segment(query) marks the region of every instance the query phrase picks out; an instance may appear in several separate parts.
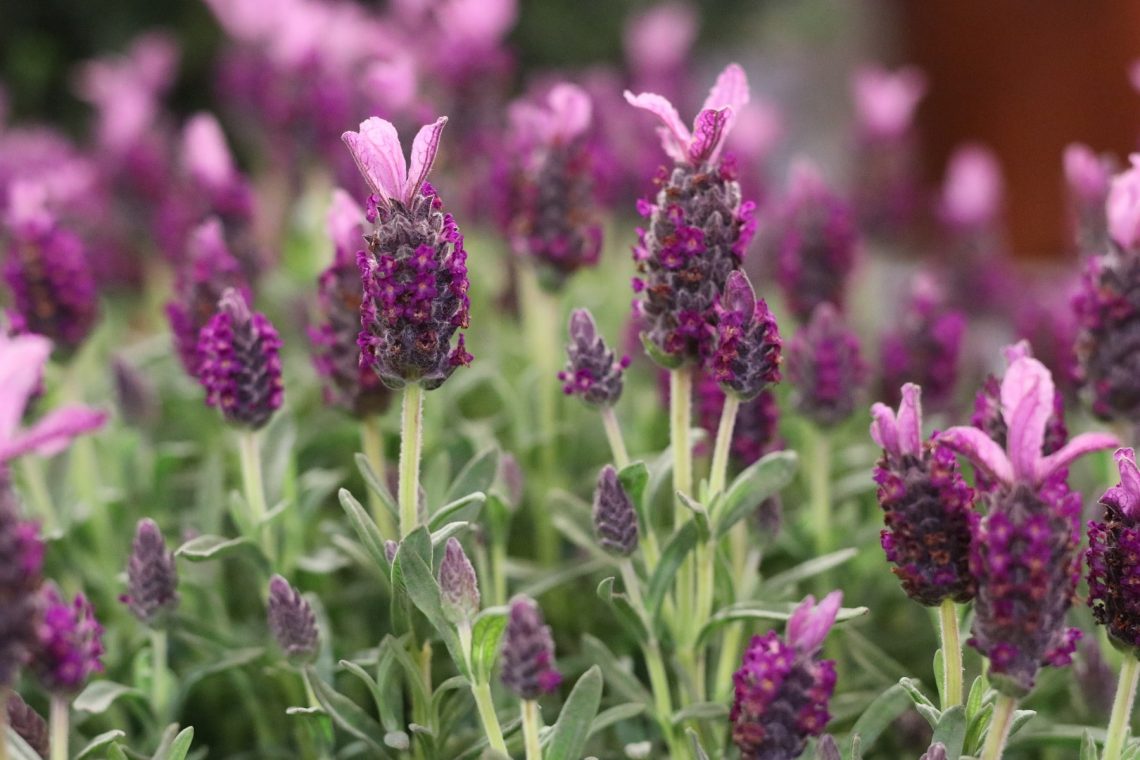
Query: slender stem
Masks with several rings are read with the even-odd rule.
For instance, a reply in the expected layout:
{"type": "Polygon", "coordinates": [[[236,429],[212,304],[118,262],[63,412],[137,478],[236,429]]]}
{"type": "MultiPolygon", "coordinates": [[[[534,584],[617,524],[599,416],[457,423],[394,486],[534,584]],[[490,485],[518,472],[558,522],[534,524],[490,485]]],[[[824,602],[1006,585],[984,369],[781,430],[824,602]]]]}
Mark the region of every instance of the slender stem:
{"type": "Polygon", "coordinates": [[[400,530],[401,539],[417,528],[418,522],[418,504],[420,463],[422,452],[422,436],[423,388],[417,383],[406,385],[403,393],[402,410],[399,486],[400,530]]]}
{"type": "Polygon", "coordinates": [[[508,755],[508,753],[500,724],[494,707],[490,685],[484,682],[472,684],[471,690],[474,697],[481,722],[490,747],[494,750],[504,755],[508,755]]]}
{"type": "Polygon", "coordinates": [[[524,700],[521,705],[522,721],[522,727],[524,738],[526,760],[542,760],[542,751],[539,739],[539,727],[538,704],[533,700],[524,700]]]}
{"type": "Polygon", "coordinates": [[[998,760],[1002,758],[1017,703],[1017,699],[1003,694],[999,694],[996,701],[981,756],[981,760],[998,760]]]}
{"type": "Polygon", "coordinates": [[[0,760],[8,760],[9,756],[8,749],[8,731],[7,706],[9,695],[9,690],[5,687],[0,687],[0,760]]]}
{"type": "Polygon", "coordinates": [[[50,701],[50,760],[66,760],[70,757],[68,748],[69,742],[69,714],[70,704],[66,696],[52,695],[50,701]]]}
{"type": "Polygon", "coordinates": [[[506,571],[507,549],[505,542],[496,540],[492,543],[490,555],[491,561],[492,588],[494,593],[493,605],[501,605],[506,603],[507,597],[507,578],[506,571]]]}
{"type": "MultiPolygon", "coordinates": [[[[651,633],[650,639],[642,645],[659,725],[670,752],[670,757],[678,757],[674,746],[675,738],[672,722],[673,709],[670,685],[658,643],[651,633]]],[[[638,578],[630,560],[626,558],[621,563],[620,568],[625,589],[633,607],[642,613],[646,612],[638,578]]]]}
{"type": "Polygon", "coordinates": [[[617,469],[622,470],[630,464],[630,459],[616,415],[612,407],[606,406],[601,409],[601,414],[605,430],[617,469]]]}
{"type": "Polygon", "coordinates": [[[963,679],[962,652],[959,631],[958,609],[953,600],[945,599],[940,606],[940,627],[943,668],[944,701],[942,705],[943,711],[963,703],[963,679]]]}
{"type": "Polygon", "coordinates": [[[1126,738],[1129,732],[1133,703],[1140,674],[1140,660],[1131,655],[1126,655],[1123,661],[1105,742],[1102,760],[1120,760],[1126,738]]]}
{"type": "Polygon", "coordinates": [[[167,705],[169,688],[167,676],[168,666],[168,636],[165,629],[151,629],[150,633],[152,656],[152,677],[151,688],[152,704],[156,713],[164,719],[167,705]]]}
{"type": "Polygon", "coordinates": [[[557,380],[560,361],[560,303],[540,286],[535,266],[524,265],[518,268],[524,320],[530,356],[539,374],[531,430],[537,434],[537,463],[541,471],[540,478],[528,478],[532,485],[531,511],[535,529],[538,560],[544,564],[554,564],[559,555],[559,536],[553,525],[550,512],[543,503],[545,495],[552,482],[557,482],[560,472],[558,465],[556,445],[560,391],[557,380]]]}
{"type": "MultiPolygon", "coordinates": [[[[740,652],[745,630],[744,623],[738,622],[729,625],[723,637],[712,695],[714,701],[727,699],[731,690],[733,673],[739,668],[740,652]]],[[[734,587],[736,591],[735,602],[750,601],[760,580],[758,571],[762,553],[754,548],[746,557],[741,570],[737,575],[734,587]]],[[[738,523],[736,527],[743,527],[743,523],[738,523]]]]}
{"type": "MultiPolygon", "coordinates": [[[[820,428],[813,428],[811,434],[811,452],[808,465],[810,484],[811,513],[817,556],[821,556],[831,551],[832,525],[832,511],[830,486],[831,464],[831,453],[829,436],[820,428]]],[[[822,585],[827,586],[826,576],[821,576],[822,585]]]]}
{"type": "Polygon", "coordinates": [[[25,485],[28,491],[29,500],[38,516],[45,523],[44,527],[45,531],[52,531],[61,526],[60,519],[50,492],[44,470],[46,462],[41,458],[33,454],[21,457],[18,461],[25,485]]]}
{"type": "MultiPolygon", "coordinates": [[[[379,415],[367,415],[361,422],[361,440],[363,453],[378,481],[382,484],[386,483],[386,464],[379,415]]],[[[377,494],[368,488],[369,504],[375,522],[382,535],[388,538],[396,536],[396,529],[391,514],[377,494]]]]}
{"type": "Polygon", "coordinates": [[[262,523],[268,512],[262,469],[260,439],[259,431],[243,429],[238,432],[239,451],[244,493],[251,523],[251,529],[271,559],[276,555],[272,539],[268,533],[268,527],[262,523]]]}
{"type": "MultiPolygon", "coordinates": [[[[681,367],[670,372],[670,426],[673,462],[673,485],[675,491],[690,495],[692,490],[692,446],[690,438],[693,371],[691,367],[681,367]]],[[[688,509],[677,499],[675,507],[676,524],[680,525],[688,519],[688,509]]]]}
{"type": "Polygon", "coordinates": [[[740,406],[740,399],[733,393],[727,393],[718,429],[711,467],[709,497],[710,501],[716,497],[725,488],[727,476],[728,461],[737,414],[740,406]]]}

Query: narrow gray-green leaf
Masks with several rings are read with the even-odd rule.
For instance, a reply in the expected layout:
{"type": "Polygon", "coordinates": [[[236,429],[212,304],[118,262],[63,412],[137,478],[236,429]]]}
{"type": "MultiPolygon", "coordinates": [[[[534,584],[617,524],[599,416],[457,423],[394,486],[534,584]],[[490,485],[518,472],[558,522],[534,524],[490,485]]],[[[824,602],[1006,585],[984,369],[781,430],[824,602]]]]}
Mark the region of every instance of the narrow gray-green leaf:
{"type": "Polygon", "coordinates": [[[398,519],[399,515],[398,504],[386,485],[381,480],[373,470],[366,456],[361,453],[355,453],[354,458],[358,468],[368,488],[379,497],[381,504],[388,510],[392,517],[398,519]]]}
{"type": "Polygon", "coordinates": [[[670,721],[675,725],[679,725],[688,720],[711,720],[722,721],[726,719],[728,714],[728,705],[717,702],[698,702],[674,712],[670,721]]]}
{"type": "Polygon", "coordinates": [[[631,702],[614,706],[603,711],[596,716],[591,724],[589,733],[591,737],[610,726],[633,718],[645,712],[646,708],[645,704],[631,702]]]}
{"type": "Polygon", "coordinates": [[[477,492],[486,492],[494,482],[498,470],[500,454],[498,448],[491,448],[479,454],[465,465],[451,484],[444,499],[444,503],[452,503],[470,494],[477,492]]]}
{"type": "Polygon", "coordinates": [[[942,712],[941,717],[933,733],[932,743],[940,742],[945,746],[947,760],[958,760],[963,751],[967,727],[964,705],[957,705],[942,712]]]}
{"type": "Polygon", "coordinates": [[[487,498],[485,492],[477,491],[462,496],[457,499],[446,504],[434,513],[429,520],[429,526],[432,531],[436,531],[452,522],[470,522],[476,520],[483,505],[487,498]]]}
{"type": "Polygon", "coordinates": [[[689,520],[674,534],[662,552],[657,566],[650,581],[646,599],[646,609],[657,615],[663,605],[664,596],[672,586],[674,577],[678,569],[696,544],[698,529],[694,520],[689,520]]]}
{"type": "Polygon", "coordinates": [[[590,727],[598,711],[603,688],[603,679],[601,669],[595,665],[583,674],[575,685],[562,709],[550,735],[549,741],[543,754],[544,760],[580,760],[590,733],[590,727]]]}
{"type": "Polygon", "coordinates": [[[626,668],[621,663],[604,642],[589,634],[584,634],[582,638],[583,651],[586,659],[600,666],[606,675],[606,680],[613,691],[634,702],[648,706],[652,704],[652,696],[637,678],[626,668]]]}
{"type": "Polygon", "coordinates": [[[125,737],[126,733],[120,729],[112,729],[96,736],[85,745],[76,756],[74,760],[82,760],[87,757],[98,751],[106,749],[108,745],[117,740],[125,737]]]}
{"type": "Polygon", "coordinates": [[[860,737],[860,745],[863,751],[869,749],[888,726],[911,707],[911,699],[901,685],[895,684],[874,699],[856,722],[851,733],[860,737]]]}
{"type": "Polygon", "coordinates": [[[717,537],[723,536],[738,522],[753,512],[759,504],[785,487],[794,477],[798,464],[795,452],[788,450],[770,453],[742,471],[728,488],[723,499],[719,501],[716,513],[712,517],[717,537]]]}
{"type": "MultiPolygon", "coordinates": [[[[768,603],[755,601],[738,603],[721,609],[713,615],[701,630],[697,640],[698,645],[703,644],[717,629],[735,621],[761,620],[774,621],[787,621],[798,604],[784,602],[768,603]]],[[[870,611],[865,607],[848,608],[844,607],[838,611],[836,622],[841,623],[866,614],[870,611]]]]}
{"type": "Polygon", "coordinates": [[[163,753],[155,756],[155,760],[185,760],[193,741],[194,733],[194,727],[188,727],[179,732],[167,750],[163,753]]]}
{"type": "Polygon", "coordinates": [[[500,642],[508,622],[508,607],[496,607],[483,610],[477,615],[472,628],[471,661],[473,671],[472,676],[476,683],[486,683],[490,681],[498,655],[500,642]]]}
{"type": "Polygon", "coordinates": [[[333,689],[322,680],[311,667],[306,667],[303,672],[305,678],[318,702],[338,726],[347,733],[367,744],[373,753],[373,757],[388,759],[390,756],[384,748],[384,740],[385,732],[383,728],[348,698],[333,689]]]}
{"type": "Polygon", "coordinates": [[[761,587],[764,593],[769,596],[775,596],[798,583],[819,575],[846,562],[856,555],[857,550],[853,548],[846,548],[808,560],[780,573],[774,575],[763,582],[761,587]]]}
{"type": "Polygon", "coordinates": [[[350,492],[343,488],[338,491],[338,499],[361,543],[386,578],[390,575],[390,567],[384,547],[384,539],[371,517],[359,501],[355,499],[350,492]]]}
{"type": "Polygon", "coordinates": [[[72,706],[76,710],[93,714],[98,714],[106,711],[114,702],[123,697],[143,698],[142,692],[132,687],[106,680],[99,680],[89,683],[79,695],[74,699],[72,706]]]}

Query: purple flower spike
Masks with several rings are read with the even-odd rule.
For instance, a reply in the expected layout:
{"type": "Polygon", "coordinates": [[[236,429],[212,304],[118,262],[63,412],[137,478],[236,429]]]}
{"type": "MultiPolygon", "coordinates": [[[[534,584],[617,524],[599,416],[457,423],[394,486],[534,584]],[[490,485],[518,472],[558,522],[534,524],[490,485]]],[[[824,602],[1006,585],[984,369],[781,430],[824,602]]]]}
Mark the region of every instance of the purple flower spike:
{"type": "Polygon", "coordinates": [[[788,379],[794,390],[793,402],[799,411],[819,425],[826,427],[835,425],[846,419],[854,412],[858,395],[862,393],[867,377],[867,369],[861,357],[859,340],[844,324],[834,307],[825,303],[816,308],[809,323],[800,329],[788,344],[786,355],[788,379]]]}
{"type": "Polygon", "coordinates": [[[319,638],[315,615],[308,601],[280,575],[274,575],[270,580],[267,618],[270,629],[275,640],[288,659],[295,664],[311,663],[315,658],[318,650],[319,638]]]}
{"type": "Polygon", "coordinates": [[[371,367],[388,387],[399,390],[408,382],[421,384],[427,391],[438,387],[459,367],[471,363],[461,334],[453,348],[450,341],[457,331],[468,326],[470,305],[464,240],[452,216],[443,212],[442,200],[425,178],[434,161],[446,116],[419,131],[412,146],[410,165],[406,169],[396,129],[383,119],[371,118],[361,124],[360,132],[346,132],[343,137],[367,182],[376,193],[369,201],[368,218],[376,223],[374,231],[366,237],[368,249],[357,254],[362,281],[361,329],[358,339],[362,363],[371,367]]]}
{"type": "Polygon", "coordinates": [[[364,246],[364,212],[345,191],[339,189],[334,192],[326,226],[335,248],[333,264],[321,274],[318,283],[319,323],[308,330],[313,349],[313,362],[319,375],[325,380],[324,395],[326,403],[340,407],[361,418],[383,412],[391,402],[391,392],[382,382],[371,365],[361,363],[358,339],[363,286],[359,268],[356,263],[357,251],[364,246]]]}
{"type": "Polygon", "coordinates": [[[216,118],[210,113],[197,113],[185,125],[182,136],[182,159],[184,169],[203,197],[207,199],[211,211],[225,217],[248,217],[252,212],[252,192],[235,167],[224,133],[216,118]]]}
{"type": "Polygon", "coordinates": [[[915,280],[910,299],[896,326],[884,335],[881,342],[883,398],[890,404],[898,403],[897,389],[908,381],[922,386],[928,404],[932,407],[943,407],[952,401],[957,378],[959,355],[966,327],[966,317],[959,311],[947,309],[940,289],[932,278],[922,274],[915,280]]]}
{"type": "Polygon", "coordinates": [[[0,558],[0,624],[0,690],[7,689],[13,685],[19,670],[36,647],[38,604],[36,593],[39,588],[44,549],[35,524],[21,520],[17,498],[8,481],[4,470],[0,467],[0,558]]]}
{"type": "Polygon", "coordinates": [[[594,495],[593,510],[593,519],[595,534],[601,547],[606,551],[619,557],[628,557],[637,549],[639,535],[637,515],[632,502],[622,486],[614,466],[606,465],[599,474],[594,495]]]}
{"type": "Polygon", "coordinates": [[[527,597],[517,597],[511,602],[508,623],[504,634],[501,654],[502,668],[501,678],[504,685],[522,700],[531,701],[557,690],[563,677],[554,664],[554,646],[550,628],[544,622],[541,611],[533,600],[527,597]]]}
{"type": "Polygon", "coordinates": [[[711,358],[712,375],[720,382],[726,393],[731,392],[743,400],[750,400],[770,385],[779,382],[782,344],[775,319],[763,299],[757,300],[750,282],[742,271],[734,271],[729,275],[718,312],[716,351],[711,358]]]}
{"type": "Polygon", "coordinates": [[[457,625],[463,623],[469,625],[478,613],[480,608],[480,594],[475,570],[458,540],[453,537],[447,540],[444,556],[439,569],[439,581],[443,611],[450,622],[457,625]]]}
{"type": "Polygon", "coordinates": [[[26,331],[47,336],[68,352],[75,350],[92,330],[98,313],[98,303],[94,276],[89,266],[84,241],[61,225],[47,208],[48,190],[41,184],[28,180],[14,183],[10,189],[6,223],[8,241],[2,276],[12,293],[12,304],[26,331]]]}
{"type": "Polygon", "coordinates": [[[936,606],[948,598],[958,602],[968,601],[974,596],[975,584],[969,569],[971,538],[978,519],[972,508],[974,492],[964,481],[953,453],[935,442],[924,443],[922,435],[921,388],[909,383],[901,391],[902,400],[897,415],[883,403],[872,406],[871,437],[884,451],[874,471],[878,500],[883,509],[886,528],[881,532],[881,544],[907,596],[924,605],[936,606]]]}
{"type": "Polygon", "coordinates": [[[254,429],[264,426],[283,401],[283,382],[279,351],[281,343],[276,330],[263,314],[251,312],[244,296],[237,290],[227,289],[218,304],[218,311],[202,330],[199,342],[199,353],[202,359],[198,377],[207,392],[207,404],[218,409],[229,423],[254,429]]]}
{"type": "Polygon", "coordinates": [[[819,604],[810,596],[796,609],[788,623],[786,640],[772,631],[764,636],[753,637],[743,657],[742,666],[734,675],[734,699],[730,715],[733,741],[740,750],[742,760],[792,759],[801,756],[809,737],[821,735],[830,719],[828,703],[836,684],[835,662],[818,659],[819,649],[833,623],[841,602],[841,592],[832,592],[819,604]]]}
{"type": "Polygon", "coordinates": [[[568,362],[564,370],[558,373],[558,377],[563,383],[563,390],[568,395],[576,395],[588,404],[601,407],[610,407],[617,403],[621,395],[623,384],[623,372],[630,364],[629,356],[624,356],[619,360],[598,333],[592,314],[586,309],[576,309],[571,315],[569,323],[570,342],[567,347],[568,362]]]}
{"type": "Polygon", "coordinates": [[[102,640],[103,629],[96,619],[93,607],[81,592],[69,603],[54,585],[49,583],[42,591],[43,614],[39,626],[39,642],[34,664],[46,690],[58,695],[70,695],[79,691],[91,675],[103,671],[101,657],[104,652],[102,640]]]}
{"type": "Polygon", "coordinates": [[[104,412],[80,405],[69,405],[52,410],[30,427],[21,430],[20,424],[30,400],[38,392],[42,382],[43,370],[51,353],[51,341],[39,335],[22,335],[10,338],[0,330],[0,474],[4,471],[6,463],[18,456],[28,453],[50,456],[62,451],[78,436],[101,428],[107,419],[104,412]]]}
{"type": "Polygon", "coordinates": [[[178,605],[179,597],[177,590],[178,578],[174,554],[167,549],[165,541],[156,523],[149,519],[142,519],[138,524],[127,569],[128,583],[128,594],[122,598],[132,613],[143,623],[153,626],[162,622],[178,605]]]}
{"type": "Polygon", "coordinates": [[[847,282],[853,269],[857,255],[858,237],[854,212],[850,205],[825,183],[818,169],[808,161],[802,160],[792,166],[787,196],[776,213],[775,223],[777,280],[783,292],[789,308],[798,322],[806,322],[818,305],[828,302],[841,309],[845,301],[847,282]]]}
{"type": "Polygon", "coordinates": [[[1133,448],[1123,448],[1116,451],[1115,458],[1120,474],[1120,483],[1106,492],[1099,501],[1106,508],[1103,522],[1092,521],[1088,522],[1089,546],[1085,556],[1089,571],[1089,604],[1098,623],[1106,625],[1111,638],[1124,648],[1140,652],[1140,514],[1140,476],[1133,448]]]}

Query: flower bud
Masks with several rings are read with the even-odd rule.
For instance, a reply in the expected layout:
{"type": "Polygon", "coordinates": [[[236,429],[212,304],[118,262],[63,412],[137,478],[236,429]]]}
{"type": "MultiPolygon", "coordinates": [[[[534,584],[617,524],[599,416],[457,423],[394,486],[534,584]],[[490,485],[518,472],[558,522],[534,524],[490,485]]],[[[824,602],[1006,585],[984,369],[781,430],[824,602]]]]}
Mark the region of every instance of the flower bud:
{"type": "Polygon", "coordinates": [[[56,695],[70,695],[78,692],[93,673],[101,673],[103,669],[101,657],[105,650],[102,641],[103,628],[96,620],[93,607],[82,593],[76,595],[73,601],[67,602],[55,585],[49,583],[42,591],[43,614],[38,633],[39,642],[34,662],[41,681],[46,689],[56,695]]]}
{"type": "Polygon", "coordinates": [[[600,472],[594,496],[593,511],[594,530],[599,543],[604,550],[617,556],[628,557],[636,550],[638,543],[638,519],[634,506],[622,485],[614,468],[607,464],[600,472]]]}
{"type": "Polygon", "coordinates": [[[501,653],[502,669],[501,678],[504,685],[520,699],[533,701],[558,689],[563,677],[554,665],[554,644],[549,626],[545,625],[541,611],[532,599],[525,597],[517,597],[511,602],[509,617],[503,640],[501,653]]]}
{"type": "Polygon", "coordinates": [[[128,581],[128,594],[123,598],[132,613],[143,623],[154,626],[177,607],[179,600],[177,589],[178,579],[176,564],[173,552],[168,551],[162,535],[156,523],[149,519],[142,519],[138,524],[127,569],[128,581]]]}
{"type": "Polygon", "coordinates": [[[279,647],[290,661],[298,665],[312,662],[317,655],[319,638],[315,615],[308,601],[280,575],[274,575],[269,584],[268,613],[267,617],[270,630],[279,647]]]}
{"type": "Polygon", "coordinates": [[[557,375],[564,384],[563,389],[567,395],[577,395],[588,404],[601,407],[612,407],[621,396],[623,384],[623,374],[630,362],[628,355],[615,361],[615,355],[598,333],[591,313],[586,309],[577,309],[571,315],[569,323],[570,342],[567,346],[568,361],[565,369],[557,375]]]}
{"type": "Polygon", "coordinates": [[[441,600],[444,616],[453,624],[470,623],[478,613],[480,608],[480,594],[475,570],[458,540],[453,537],[447,540],[444,556],[439,567],[439,583],[441,591],[441,600]]]}
{"type": "Polygon", "coordinates": [[[788,379],[793,388],[793,403],[799,411],[818,425],[825,427],[833,426],[843,421],[852,414],[866,381],[867,368],[862,359],[858,338],[844,325],[835,309],[829,304],[822,304],[813,313],[810,322],[798,331],[788,345],[786,356],[788,379]]]}

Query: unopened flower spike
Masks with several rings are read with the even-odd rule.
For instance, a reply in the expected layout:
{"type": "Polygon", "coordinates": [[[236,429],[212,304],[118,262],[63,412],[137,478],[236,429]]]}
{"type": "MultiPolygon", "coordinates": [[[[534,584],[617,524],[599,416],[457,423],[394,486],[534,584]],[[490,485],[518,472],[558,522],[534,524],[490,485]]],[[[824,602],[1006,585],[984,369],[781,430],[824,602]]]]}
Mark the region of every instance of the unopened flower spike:
{"type": "Polygon", "coordinates": [[[308,601],[280,575],[275,575],[270,579],[267,617],[270,630],[278,646],[290,661],[296,664],[305,664],[313,661],[317,655],[319,638],[315,615],[308,601]]]}
{"type": "Polygon", "coordinates": [[[946,306],[944,292],[930,274],[922,273],[914,278],[909,297],[893,327],[884,334],[881,341],[882,397],[889,403],[898,403],[898,389],[907,381],[922,386],[925,400],[931,408],[942,408],[953,400],[958,373],[958,363],[967,322],[964,314],[946,306]]]}
{"type": "Polygon", "coordinates": [[[1132,448],[1117,449],[1114,457],[1119,471],[1120,483],[1105,492],[1099,501],[1105,508],[1104,520],[1088,522],[1089,546],[1085,556],[1089,571],[1089,604],[1098,623],[1106,626],[1113,643],[1131,652],[1134,657],[1140,650],[1140,591],[1133,580],[1140,575],[1140,471],[1132,448]]]}
{"type": "Polygon", "coordinates": [[[563,391],[568,395],[575,395],[592,406],[612,407],[620,398],[623,385],[623,375],[630,362],[628,355],[618,359],[598,331],[592,315],[587,309],[577,309],[572,312],[569,322],[569,342],[566,349],[568,359],[565,369],[557,375],[563,383],[563,391]]]}
{"type": "Polygon", "coordinates": [[[751,284],[743,271],[734,271],[728,277],[723,295],[719,300],[716,333],[716,349],[710,360],[711,373],[727,393],[732,393],[742,400],[751,400],[767,387],[780,381],[782,343],[775,319],[764,300],[756,298],[751,284]]]}
{"type": "Polygon", "coordinates": [[[842,601],[842,592],[834,591],[817,604],[810,594],[796,609],[788,622],[785,636],[781,637],[774,630],[763,636],[754,636],[744,654],[741,668],[733,675],[734,699],[730,714],[733,741],[740,751],[742,760],[764,760],[768,758],[797,758],[804,751],[809,737],[821,735],[830,719],[828,703],[836,685],[835,662],[818,658],[823,642],[834,623],[842,601]]]}
{"type": "Polygon", "coordinates": [[[361,331],[358,338],[362,363],[369,364],[390,388],[399,389],[408,383],[419,383],[427,391],[438,387],[459,367],[471,362],[461,334],[453,347],[452,340],[457,331],[468,326],[470,302],[468,297],[467,256],[459,229],[452,216],[444,212],[441,199],[426,178],[435,159],[446,116],[420,129],[413,142],[410,160],[406,165],[398,136],[392,123],[373,117],[362,123],[359,132],[345,132],[343,138],[374,195],[369,201],[368,218],[375,221],[374,231],[367,236],[367,250],[358,254],[364,296],[361,308],[361,331]]]}
{"type": "Polygon", "coordinates": [[[0,638],[0,693],[13,686],[21,668],[37,648],[37,621],[39,610],[37,594],[40,585],[44,550],[36,524],[21,519],[17,497],[11,486],[4,468],[0,466],[0,561],[0,638]]]}
{"type": "Polygon", "coordinates": [[[554,663],[554,646],[550,628],[545,623],[540,609],[531,598],[520,596],[512,600],[506,629],[503,638],[501,654],[502,671],[501,678],[504,685],[521,700],[532,701],[557,690],[563,678],[554,663]]]}
{"type": "Polygon", "coordinates": [[[480,610],[480,594],[475,570],[458,540],[453,537],[446,542],[444,556],[439,567],[439,582],[441,594],[441,601],[444,614],[451,623],[470,625],[480,610]]]}
{"type": "Polygon", "coordinates": [[[102,656],[105,650],[102,641],[103,629],[95,617],[94,608],[82,592],[69,602],[54,584],[49,583],[42,589],[42,617],[39,623],[38,643],[34,663],[41,682],[48,691],[57,696],[69,696],[81,690],[91,675],[103,671],[102,656]]]}
{"type": "Polygon", "coordinates": [[[593,509],[594,531],[600,545],[606,551],[619,557],[628,557],[637,549],[639,535],[637,515],[633,503],[623,487],[613,466],[607,464],[600,472],[594,494],[593,509]]]}
{"type": "Polygon", "coordinates": [[[854,411],[858,397],[863,392],[868,372],[860,352],[860,343],[854,333],[846,326],[833,306],[825,303],[816,308],[808,324],[800,328],[788,343],[785,354],[788,381],[793,389],[793,403],[799,411],[818,425],[825,427],[833,426],[847,419],[854,411]]]}
{"type": "Polygon", "coordinates": [[[164,539],[156,523],[148,518],[139,521],[127,568],[128,590],[123,599],[132,613],[143,623],[153,626],[162,622],[164,618],[176,608],[179,602],[177,569],[173,552],[168,550],[164,539]]]}

